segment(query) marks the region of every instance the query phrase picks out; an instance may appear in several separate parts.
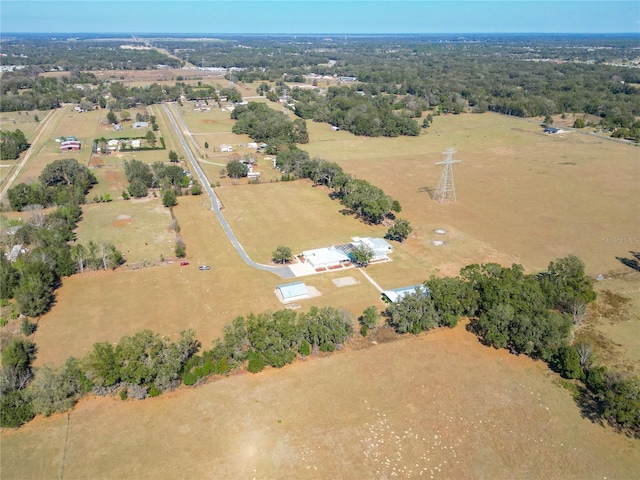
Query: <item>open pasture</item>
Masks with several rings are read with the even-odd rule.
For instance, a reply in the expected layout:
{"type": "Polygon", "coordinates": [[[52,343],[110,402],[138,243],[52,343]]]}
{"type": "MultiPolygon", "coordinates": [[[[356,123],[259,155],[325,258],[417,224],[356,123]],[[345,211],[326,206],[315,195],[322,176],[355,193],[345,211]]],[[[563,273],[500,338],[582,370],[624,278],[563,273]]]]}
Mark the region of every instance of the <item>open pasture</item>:
{"type": "Polygon", "coordinates": [[[433,229],[442,228],[457,232],[460,237],[478,242],[479,250],[466,250],[466,256],[452,255],[448,263],[464,266],[470,258],[480,262],[494,257],[508,263],[522,263],[530,270],[544,270],[550,260],[573,253],[585,261],[588,274],[596,274],[625,269],[615,256],[625,256],[628,249],[621,239],[640,239],[638,218],[640,167],[639,148],[577,132],[556,136],[546,135],[535,121],[488,113],[480,115],[436,116],[433,125],[416,138],[376,138],[356,137],[347,132],[333,132],[327,124],[308,122],[311,142],[303,147],[312,155],[339,163],[346,172],[368,180],[399,201],[404,209],[399,216],[410,220],[415,232],[406,245],[419,258],[429,253],[433,229]],[[434,164],[444,158],[440,153],[453,146],[458,152],[454,157],[463,161],[453,166],[458,203],[441,205],[430,198],[429,191],[436,186],[443,167],[434,164]]]}
{"type": "MultiPolygon", "coordinates": [[[[69,355],[82,356],[98,341],[116,342],[124,335],[130,335],[146,327],[163,335],[176,336],[181,330],[192,328],[207,349],[212,340],[221,336],[223,327],[237,316],[284,309],[274,293],[275,286],[292,280],[284,280],[271,273],[256,270],[244,264],[230,244],[204,196],[179,198],[179,205],[173,209],[180,226],[180,234],[186,245],[188,266],[182,268],[173,255],[174,234],[168,228],[172,222],[166,208],[161,207],[159,199],[138,202],[124,201],[87,205],[86,216],[78,230],[78,240],[86,245],[89,239],[110,241],[124,253],[131,265],[146,260],[158,265],[133,271],[127,265],[113,272],[89,272],[65,278],[52,310],[40,320],[35,340],[38,345],[38,363],[62,363],[69,355]],[[197,267],[204,264],[212,266],[210,271],[199,271],[197,267]],[[162,254],[165,262],[159,261],[162,254]]],[[[319,290],[322,296],[298,302],[303,310],[315,305],[348,308],[356,317],[369,305],[381,305],[378,292],[363,277],[360,284],[341,288],[334,285],[331,279],[346,275],[344,271],[307,277],[302,280],[319,290]]],[[[269,239],[265,247],[266,257],[278,246],[269,239]]],[[[273,225],[268,233],[277,231],[273,225]]]]}
{"type": "Polygon", "coordinates": [[[441,330],[362,350],[337,353],[326,358],[312,358],[280,370],[268,369],[257,375],[243,374],[141,401],[121,401],[115,397],[84,399],[70,414],[38,419],[16,431],[2,431],[2,472],[8,478],[162,478],[167,480],[190,478],[332,478],[351,479],[374,478],[428,478],[635,479],[640,458],[640,443],[582,418],[569,393],[555,383],[556,376],[539,363],[482,346],[461,324],[455,329],[441,330]]]}
{"type": "Polygon", "coordinates": [[[595,289],[598,295],[596,302],[589,306],[588,315],[576,333],[576,339],[580,341],[586,341],[592,344],[598,361],[624,372],[640,374],[640,273],[633,273],[619,278],[607,278],[595,283],[595,289]]]}
{"type": "Polygon", "coordinates": [[[153,70],[129,70],[97,71],[93,72],[99,80],[115,82],[121,82],[130,87],[136,86],[143,87],[147,86],[153,83],[174,85],[178,81],[177,78],[182,77],[183,81],[187,83],[194,83],[201,81],[213,84],[218,83],[222,84],[226,82],[223,75],[214,74],[211,72],[207,72],[195,70],[171,69],[157,69],[153,70]]]}
{"type": "Polygon", "coordinates": [[[28,140],[32,139],[36,130],[40,124],[51,111],[43,111],[33,110],[35,111],[21,112],[0,112],[0,129],[7,131],[13,131],[17,129],[21,130],[24,133],[28,140]],[[34,116],[38,116],[39,120],[37,123],[34,116]]]}
{"type": "MultiPolygon", "coordinates": [[[[158,260],[162,257],[167,258],[173,257],[175,235],[171,229],[173,223],[168,209],[162,206],[160,198],[149,197],[145,199],[117,200],[111,202],[98,204],[94,203],[83,206],[83,217],[76,230],[77,240],[85,246],[91,241],[98,243],[104,241],[112,243],[122,252],[129,263],[153,262],[158,260]]],[[[112,198],[116,198],[117,192],[112,192],[112,198]]]]}
{"type": "Polygon", "coordinates": [[[271,254],[279,244],[291,247],[293,254],[320,247],[348,243],[353,236],[384,236],[386,229],[381,226],[372,226],[361,223],[352,216],[345,216],[338,212],[344,207],[338,202],[328,198],[329,190],[323,187],[313,187],[309,181],[263,183],[258,185],[239,185],[215,189],[225,206],[223,212],[229,224],[251,258],[262,263],[270,263],[271,254]]]}

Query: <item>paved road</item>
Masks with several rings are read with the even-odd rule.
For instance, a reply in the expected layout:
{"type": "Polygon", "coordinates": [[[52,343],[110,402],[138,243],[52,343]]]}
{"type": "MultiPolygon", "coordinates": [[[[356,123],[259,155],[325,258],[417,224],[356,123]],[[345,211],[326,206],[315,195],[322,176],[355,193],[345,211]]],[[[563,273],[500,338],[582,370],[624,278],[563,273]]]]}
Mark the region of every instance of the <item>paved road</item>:
{"type": "Polygon", "coordinates": [[[247,254],[228,224],[221,212],[221,206],[217,196],[210,185],[209,181],[192,152],[192,148],[187,142],[185,135],[191,136],[186,125],[180,116],[172,111],[173,105],[163,104],[164,109],[176,132],[186,152],[194,172],[197,174],[200,182],[207,193],[211,202],[211,208],[216,215],[222,227],[226,233],[232,245],[246,264],[254,268],[274,273],[282,278],[293,278],[296,276],[288,266],[276,266],[260,264],[252,260],[247,254]]]}

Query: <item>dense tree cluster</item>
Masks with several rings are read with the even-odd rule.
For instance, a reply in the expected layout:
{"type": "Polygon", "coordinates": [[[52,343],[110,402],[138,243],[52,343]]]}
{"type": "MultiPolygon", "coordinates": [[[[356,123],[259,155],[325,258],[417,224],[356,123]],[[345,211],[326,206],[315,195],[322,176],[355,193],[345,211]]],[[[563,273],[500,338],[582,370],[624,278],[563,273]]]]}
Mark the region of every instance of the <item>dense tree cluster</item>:
{"type": "Polygon", "coordinates": [[[147,164],[138,160],[133,159],[131,160],[125,160],[125,175],[130,184],[128,188],[129,194],[136,198],[146,197],[149,188],[153,187],[153,173],[150,166],[147,164]]]}
{"type": "Polygon", "coordinates": [[[92,172],[86,167],[81,165],[74,159],[61,159],[48,164],[42,171],[38,182],[30,184],[21,183],[9,189],[8,196],[10,207],[14,210],[20,211],[31,205],[49,206],[53,205],[78,204],[83,203],[84,197],[96,180],[92,172]]]}
{"type": "Polygon", "coordinates": [[[251,314],[245,319],[239,318],[234,321],[233,328],[225,332],[224,340],[215,344],[212,357],[219,360],[222,353],[230,364],[244,359],[248,359],[248,369],[254,373],[261,370],[267,365],[279,368],[293,361],[302,346],[307,344],[312,352],[330,352],[342,346],[352,335],[352,320],[348,312],[330,307],[320,308],[312,307],[309,312],[298,314],[290,310],[284,310],[256,315],[251,314]],[[224,348],[223,345],[234,345],[230,348],[224,348]]]}
{"type": "Polygon", "coordinates": [[[408,110],[405,103],[397,102],[395,95],[382,95],[372,96],[355,87],[330,87],[324,96],[309,90],[294,88],[291,95],[296,100],[295,113],[302,118],[311,119],[315,121],[329,123],[341,129],[346,130],[356,135],[376,137],[380,136],[395,137],[400,135],[417,136],[420,132],[420,125],[411,117],[422,114],[422,109],[408,110]]]}
{"type": "Polygon", "coordinates": [[[29,145],[25,136],[21,130],[17,129],[14,131],[0,131],[0,159],[5,160],[12,160],[17,159],[22,152],[28,149],[29,145]]]}
{"type": "Polygon", "coordinates": [[[250,102],[246,105],[239,105],[232,111],[231,118],[237,120],[232,129],[234,133],[248,135],[257,142],[263,142],[271,147],[270,153],[277,153],[282,146],[308,143],[309,139],[305,121],[301,118],[291,121],[284,113],[276,111],[263,103],[250,102]]]}

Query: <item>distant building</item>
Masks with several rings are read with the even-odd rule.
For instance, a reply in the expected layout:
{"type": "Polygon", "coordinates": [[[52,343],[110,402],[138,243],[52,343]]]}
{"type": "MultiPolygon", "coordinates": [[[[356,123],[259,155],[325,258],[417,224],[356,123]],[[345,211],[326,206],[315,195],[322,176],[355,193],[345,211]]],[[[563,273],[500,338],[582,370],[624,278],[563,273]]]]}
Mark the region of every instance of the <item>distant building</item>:
{"type": "Polygon", "coordinates": [[[566,133],[565,131],[559,128],[549,126],[545,126],[544,131],[545,133],[550,134],[557,134],[566,133]]]}
{"type": "Polygon", "coordinates": [[[224,145],[220,145],[220,151],[224,153],[231,152],[233,151],[233,147],[231,145],[227,145],[223,144],[224,145]]]}
{"type": "Polygon", "coordinates": [[[144,128],[148,128],[149,126],[149,122],[139,121],[137,122],[135,122],[132,126],[137,129],[144,128]]]}

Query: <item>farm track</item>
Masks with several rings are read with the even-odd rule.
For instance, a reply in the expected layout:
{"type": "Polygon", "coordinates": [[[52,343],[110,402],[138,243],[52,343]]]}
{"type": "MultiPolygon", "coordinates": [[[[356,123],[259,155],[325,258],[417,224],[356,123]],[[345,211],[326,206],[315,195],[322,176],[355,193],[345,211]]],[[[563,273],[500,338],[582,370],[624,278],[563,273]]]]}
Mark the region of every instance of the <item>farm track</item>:
{"type": "Polygon", "coordinates": [[[50,111],[45,119],[40,125],[39,131],[32,142],[31,142],[26,154],[22,160],[15,166],[13,171],[3,186],[0,192],[0,201],[2,200],[26,163],[27,163],[32,154],[35,150],[38,143],[43,134],[48,131],[55,118],[57,118],[64,109],[64,106],[54,111],[50,111]]]}

